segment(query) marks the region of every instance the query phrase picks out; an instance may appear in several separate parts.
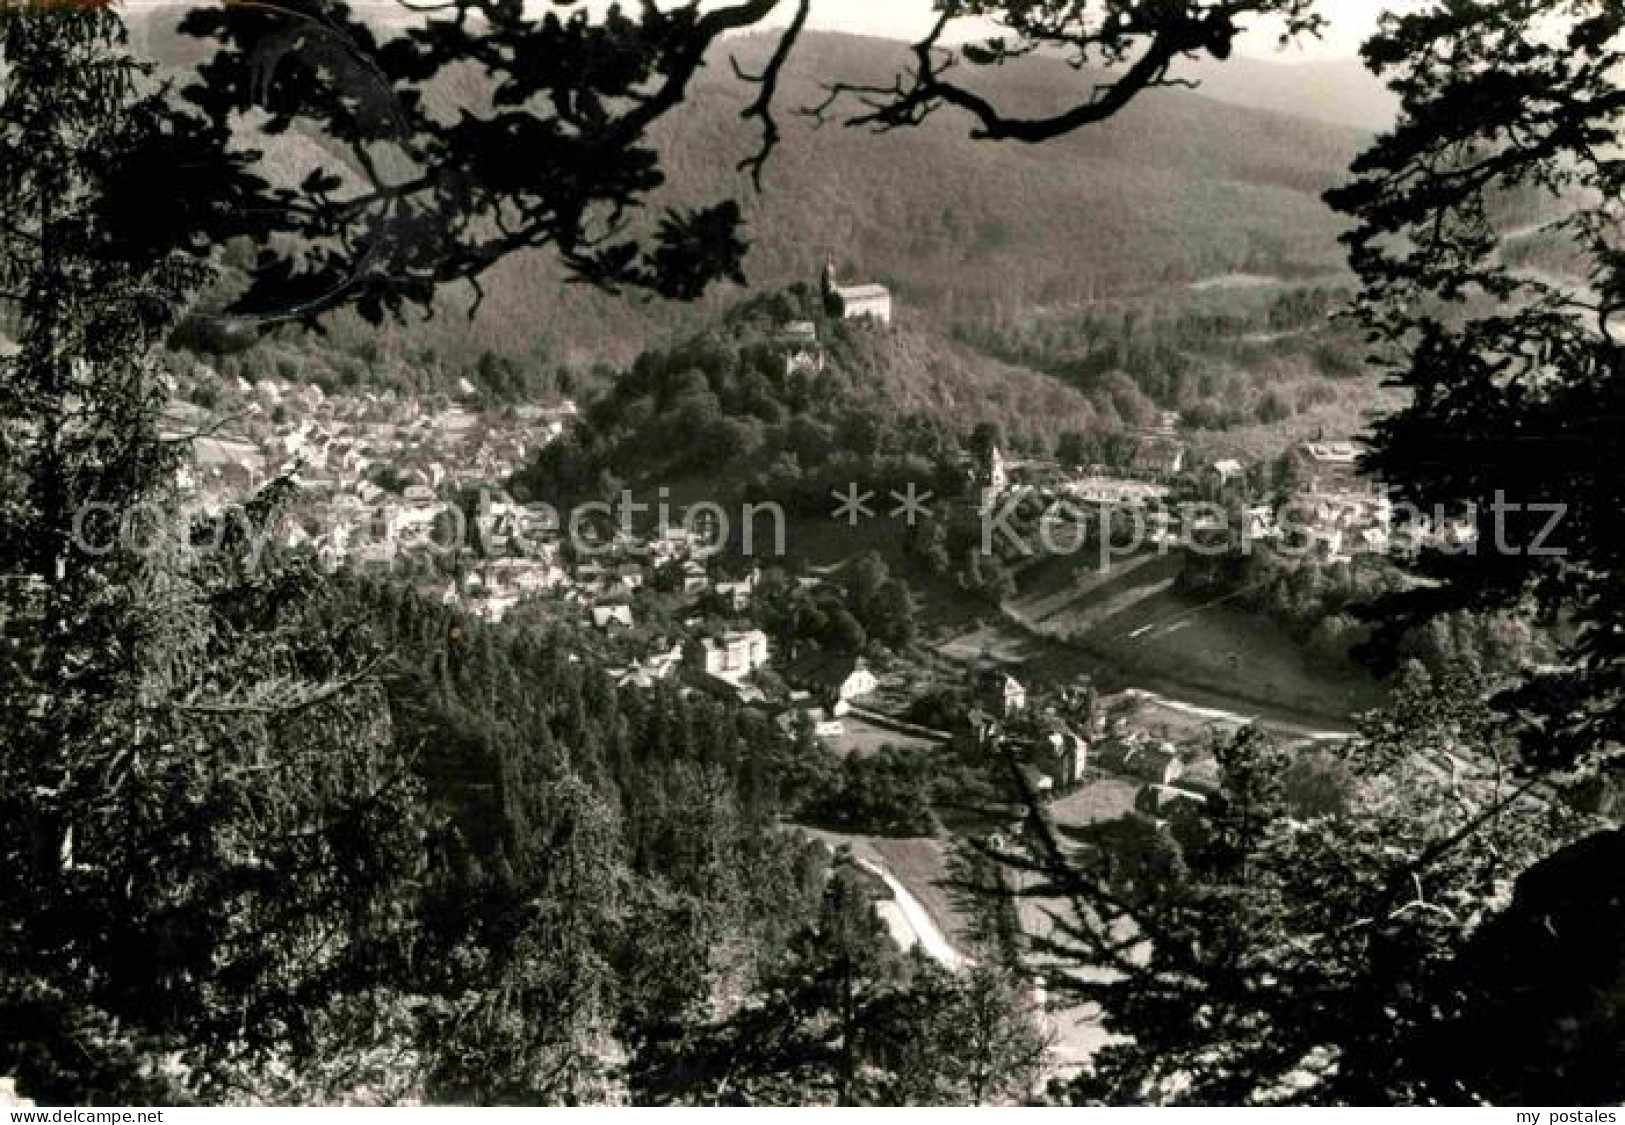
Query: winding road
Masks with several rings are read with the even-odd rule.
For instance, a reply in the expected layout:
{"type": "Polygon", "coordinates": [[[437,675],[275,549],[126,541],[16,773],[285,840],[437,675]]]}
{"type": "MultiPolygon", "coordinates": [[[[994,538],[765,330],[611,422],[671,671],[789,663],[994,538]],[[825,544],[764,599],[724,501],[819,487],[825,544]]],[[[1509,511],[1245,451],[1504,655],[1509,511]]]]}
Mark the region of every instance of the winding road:
{"type": "Polygon", "coordinates": [[[955,948],[917,898],[882,864],[859,856],[854,862],[884,882],[894,899],[890,902],[877,904],[877,910],[887,923],[899,945],[906,950],[917,945],[930,957],[948,971],[957,973],[968,967],[972,962],[955,948]]]}

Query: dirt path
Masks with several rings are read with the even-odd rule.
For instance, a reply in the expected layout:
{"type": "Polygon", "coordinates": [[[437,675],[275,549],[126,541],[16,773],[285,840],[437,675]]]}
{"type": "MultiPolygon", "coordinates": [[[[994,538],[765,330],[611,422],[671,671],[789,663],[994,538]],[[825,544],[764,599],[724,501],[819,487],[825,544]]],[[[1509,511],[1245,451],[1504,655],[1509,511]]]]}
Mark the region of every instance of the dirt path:
{"type": "Polygon", "coordinates": [[[1353,735],[1350,730],[1320,730],[1306,729],[1296,724],[1285,726],[1274,724],[1254,711],[1234,711],[1216,707],[1206,707],[1132,687],[1124,694],[1149,708],[1161,709],[1207,723],[1243,727],[1257,722],[1268,726],[1273,725],[1307,742],[1347,742],[1353,735]]]}

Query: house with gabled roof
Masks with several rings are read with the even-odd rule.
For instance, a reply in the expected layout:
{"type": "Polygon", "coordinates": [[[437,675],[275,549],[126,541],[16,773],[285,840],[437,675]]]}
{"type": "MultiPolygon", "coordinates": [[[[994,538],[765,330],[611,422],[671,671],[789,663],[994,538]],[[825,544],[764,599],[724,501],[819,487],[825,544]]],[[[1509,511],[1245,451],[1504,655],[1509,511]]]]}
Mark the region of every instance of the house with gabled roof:
{"type": "Polygon", "coordinates": [[[1164,480],[1177,476],[1185,469],[1186,447],[1177,439],[1161,435],[1153,435],[1142,439],[1134,452],[1131,463],[1133,471],[1151,479],[1164,480]]]}
{"type": "Polygon", "coordinates": [[[1027,707],[1027,691],[1023,685],[1003,669],[993,665],[985,665],[974,673],[972,685],[979,705],[996,717],[1007,718],[1023,713],[1027,707]]]}
{"type": "Polygon", "coordinates": [[[1084,781],[1088,765],[1090,746],[1088,742],[1063,724],[1053,723],[1032,742],[1028,756],[1035,768],[1051,780],[1056,791],[1070,790],[1084,781]]]}
{"type": "Polygon", "coordinates": [[[726,632],[719,637],[704,637],[698,642],[696,663],[708,675],[726,678],[743,677],[765,666],[770,660],[770,645],[766,634],[759,630],[726,632]]]}

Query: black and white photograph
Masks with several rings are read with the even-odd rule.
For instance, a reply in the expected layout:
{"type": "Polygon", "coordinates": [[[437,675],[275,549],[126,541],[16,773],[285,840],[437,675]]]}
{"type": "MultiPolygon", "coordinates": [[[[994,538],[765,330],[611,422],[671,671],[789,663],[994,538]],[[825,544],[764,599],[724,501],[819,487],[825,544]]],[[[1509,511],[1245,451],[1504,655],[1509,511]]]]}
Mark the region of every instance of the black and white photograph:
{"type": "Polygon", "coordinates": [[[0,1111],[7,1125],[159,1125],[219,1112],[522,1109],[1146,1108],[1490,1111],[1502,1125],[1618,1125],[1625,1090],[1625,0],[0,0],[0,1111]]]}

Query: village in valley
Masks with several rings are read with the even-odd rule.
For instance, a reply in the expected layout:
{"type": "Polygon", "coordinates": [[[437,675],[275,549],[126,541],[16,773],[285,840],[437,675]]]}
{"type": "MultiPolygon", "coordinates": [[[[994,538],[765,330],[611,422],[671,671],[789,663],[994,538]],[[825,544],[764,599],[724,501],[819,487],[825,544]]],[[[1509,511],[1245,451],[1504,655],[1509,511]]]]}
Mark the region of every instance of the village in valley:
{"type": "MultiPolygon", "coordinates": [[[[810,829],[849,848],[911,898],[909,910],[882,910],[899,943],[949,951],[965,922],[945,894],[947,837],[967,833],[1009,846],[1023,837],[1023,801],[1037,801],[1060,826],[1078,829],[1132,815],[1164,827],[1195,818],[1223,792],[1214,746],[1254,722],[1308,749],[1347,736],[1349,718],[1309,712],[1244,686],[1266,673],[1237,666],[1234,687],[1126,671],[1044,623],[1121,571],[1182,558],[1210,539],[1224,544],[1236,518],[1245,548],[1270,553],[1292,536],[1300,566],[1330,568],[1396,548],[1392,505],[1356,472],[1357,448],[1347,440],[1308,440],[1264,464],[1197,456],[1177,413],[1164,412],[1112,466],[1008,455],[997,443],[963,450],[964,494],[937,503],[984,522],[1013,521],[1031,540],[1014,551],[1016,574],[1056,571],[1048,612],[1026,611],[1041,596],[1017,590],[978,619],[936,622],[919,596],[906,595],[914,639],[896,648],[872,640],[843,648],[786,635],[786,601],[849,598],[860,559],[797,559],[793,528],[785,558],[748,556],[721,542],[699,508],[662,510],[658,521],[621,519],[608,507],[585,520],[545,503],[516,501],[506,484],[540,450],[584,422],[574,402],[491,407],[465,382],[449,395],[335,394],[277,379],[227,381],[202,365],[178,381],[165,430],[196,438],[181,484],[205,508],[287,477],[298,497],[272,534],[280,549],[312,555],[322,566],[408,582],[421,597],[493,622],[562,622],[577,630],[580,646],[623,689],[696,691],[766,716],[791,738],[806,738],[850,762],[899,753],[1004,796],[1006,820],[954,807],[951,783],[934,786],[927,846],[907,845],[871,824],[810,829]],[[1125,547],[1111,537],[1127,521],[1137,536],[1125,547]]],[[[830,264],[821,281],[830,314],[858,331],[885,334],[894,316],[892,293],[880,285],[841,286],[830,264]]],[[[784,322],[773,335],[787,377],[822,373],[828,360],[817,322],[784,322]]],[[[1199,606],[1172,626],[1153,621],[1132,635],[1175,630],[1205,611],[1199,606]]],[[[877,880],[876,895],[885,902],[896,894],[877,880]]]]}

